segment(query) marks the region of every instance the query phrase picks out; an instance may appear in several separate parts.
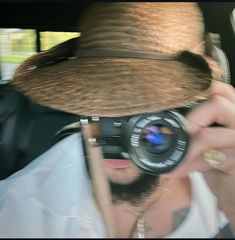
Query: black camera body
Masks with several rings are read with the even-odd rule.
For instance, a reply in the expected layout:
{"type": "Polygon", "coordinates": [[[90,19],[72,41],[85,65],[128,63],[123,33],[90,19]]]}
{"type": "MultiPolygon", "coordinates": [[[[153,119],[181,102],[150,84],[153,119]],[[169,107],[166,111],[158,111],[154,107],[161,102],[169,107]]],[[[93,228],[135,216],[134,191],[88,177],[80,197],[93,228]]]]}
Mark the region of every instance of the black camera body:
{"type": "Polygon", "coordinates": [[[98,125],[98,131],[92,135],[94,140],[102,147],[104,158],[109,159],[126,159],[131,160],[142,170],[150,174],[160,174],[168,172],[172,170],[182,162],[187,152],[190,142],[190,137],[189,130],[187,126],[187,122],[184,116],[191,108],[185,108],[168,110],[160,112],[143,114],[124,117],[116,117],[112,118],[108,117],[89,117],[88,119],[89,123],[98,125]]]}

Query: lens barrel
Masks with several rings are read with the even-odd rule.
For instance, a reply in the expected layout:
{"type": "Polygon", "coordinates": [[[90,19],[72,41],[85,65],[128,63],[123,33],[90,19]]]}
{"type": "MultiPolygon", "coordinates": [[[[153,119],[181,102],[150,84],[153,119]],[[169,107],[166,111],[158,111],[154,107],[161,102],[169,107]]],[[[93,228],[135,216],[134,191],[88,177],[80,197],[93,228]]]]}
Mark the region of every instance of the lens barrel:
{"type": "Polygon", "coordinates": [[[135,164],[144,171],[153,174],[160,174],[168,172],[175,168],[183,160],[188,148],[190,139],[189,132],[186,125],[186,121],[183,115],[173,110],[165,111],[157,113],[138,115],[130,118],[128,123],[129,127],[127,137],[129,142],[128,145],[128,150],[131,157],[135,164]]]}

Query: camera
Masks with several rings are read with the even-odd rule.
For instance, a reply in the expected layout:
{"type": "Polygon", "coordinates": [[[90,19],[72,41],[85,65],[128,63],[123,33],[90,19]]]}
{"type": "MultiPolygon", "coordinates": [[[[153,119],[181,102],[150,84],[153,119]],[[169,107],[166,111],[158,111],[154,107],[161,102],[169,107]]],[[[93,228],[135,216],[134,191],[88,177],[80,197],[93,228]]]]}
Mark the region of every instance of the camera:
{"type": "Polygon", "coordinates": [[[181,163],[185,156],[189,147],[190,141],[190,136],[185,115],[190,108],[185,107],[185,108],[167,110],[155,113],[149,113],[131,116],[121,117],[89,117],[88,120],[91,125],[93,130],[92,135],[93,140],[102,147],[104,159],[126,159],[131,160],[142,170],[150,174],[160,174],[168,172],[172,170],[181,163]]]}

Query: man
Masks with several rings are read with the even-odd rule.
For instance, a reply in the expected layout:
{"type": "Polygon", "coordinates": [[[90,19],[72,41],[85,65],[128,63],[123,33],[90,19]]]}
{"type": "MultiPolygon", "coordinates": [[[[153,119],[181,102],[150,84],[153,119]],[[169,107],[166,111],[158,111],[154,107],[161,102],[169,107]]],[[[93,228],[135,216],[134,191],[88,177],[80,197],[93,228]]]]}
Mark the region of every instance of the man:
{"type": "Polygon", "coordinates": [[[99,148],[91,144],[90,125],[84,125],[83,134],[74,134],[61,140],[50,149],[22,170],[1,182],[0,236],[5,237],[145,237],[210,237],[223,236],[224,228],[231,234],[235,227],[235,194],[234,190],[235,164],[233,157],[235,153],[235,103],[234,88],[221,82],[221,72],[219,66],[206,52],[205,36],[202,16],[196,3],[111,3],[95,4],[89,8],[81,21],[82,32],[78,48],[74,50],[72,57],[58,63],[51,64],[53,50],[39,54],[27,60],[15,73],[13,84],[27,96],[37,103],[67,112],[87,116],[114,118],[118,119],[183,107],[189,104],[199,102],[186,117],[190,136],[190,146],[182,163],[171,171],[163,174],[148,174],[126,152],[122,152],[117,159],[108,154],[100,163],[99,148]],[[106,184],[106,176],[110,184],[112,195],[112,206],[109,205],[109,189],[106,184]],[[84,158],[83,145],[84,141],[88,158],[84,158]],[[216,128],[209,126],[216,122],[222,126],[216,128]],[[90,179],[94,185],[92,189],[90,179]]]}

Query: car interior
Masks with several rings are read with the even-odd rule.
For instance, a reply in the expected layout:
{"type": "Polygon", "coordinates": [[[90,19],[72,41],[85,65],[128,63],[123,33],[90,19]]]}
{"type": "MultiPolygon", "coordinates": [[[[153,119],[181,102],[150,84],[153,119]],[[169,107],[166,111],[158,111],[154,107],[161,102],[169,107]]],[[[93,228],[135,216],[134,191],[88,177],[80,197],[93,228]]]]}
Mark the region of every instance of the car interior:
{"type": "MultiPolygon", "coordinates": [[[[16,90],[11,84],[11,79],[12,75],[4,75],[9,63],[6,57],[3,56],[7,48],[5,39],[8,33],[16,32],[20,29],[25,30],[32,30],[35,37],[34,45],[35,49],[35,53],[44,51],[42,40],[42,33],[47,32],[79,33],[79,19],[86,8],[92,2],[86,1],[81,2],[65,1],[60,2],[52,1],[43,2],[0,1],[0,180],[5,179],[15,172],[21,169],[48,149],[53,145],[53,139],[56,133],[63,127],[79,120],[79,116],[51,109],[47,107],[36,104],[16,90]]],[[[214,38],[214,43],[219,61],[225,71],[225,80],[235,87],[235,11],[235,2],[198,2],[199,5],[202,10],[205,20],[206,30],[211,33],[214,38]]],[[[21,44],[27,44],[27,43],[21,40],[21,44]]]]}

